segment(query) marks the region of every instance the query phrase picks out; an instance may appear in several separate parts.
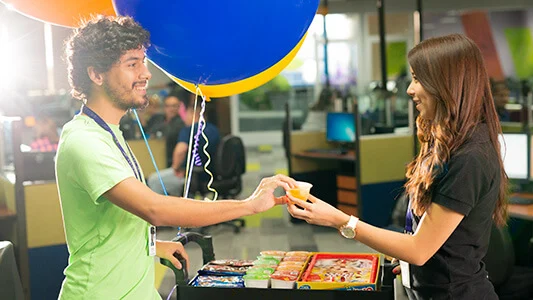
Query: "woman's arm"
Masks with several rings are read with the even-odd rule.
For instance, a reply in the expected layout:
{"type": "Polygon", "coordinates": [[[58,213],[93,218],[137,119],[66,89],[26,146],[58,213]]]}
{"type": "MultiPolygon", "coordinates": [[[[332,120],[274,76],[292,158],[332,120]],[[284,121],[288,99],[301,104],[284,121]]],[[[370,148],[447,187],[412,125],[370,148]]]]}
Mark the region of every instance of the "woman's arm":
{"type": "MultiPolygon", "coordinates": [[[[423,265],[431,258],[450,236],[465,216],[433,202],[426,212],[422,217],[415,233],[411,235],[391,231],[376,227],[364,222],[359,221],[356,228],[356,239],[365,244],[380,252],[397,258],[415,265],[423,265]]],[[[288,206],[288,210],[294,217],[306,220],[309,223],[333,227],[338,228],[348,222],[349,216],[343,212],[335,208],[321,200],[311,195],[310,199],[313,203],[305,202],[289,196],[292,202],[288,206]],[[295,206],[295,204],[303,208],[301,209],[295,206]]]]}

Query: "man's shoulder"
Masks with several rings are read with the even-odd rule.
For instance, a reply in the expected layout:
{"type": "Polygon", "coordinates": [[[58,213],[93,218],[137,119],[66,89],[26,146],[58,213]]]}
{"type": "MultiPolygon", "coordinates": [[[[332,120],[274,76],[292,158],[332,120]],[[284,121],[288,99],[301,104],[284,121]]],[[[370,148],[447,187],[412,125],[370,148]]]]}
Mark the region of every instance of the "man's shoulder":
{"type": "Polygon", "coordinates": [[[103,143],[107,144],[112,141],[111,135],[101,129],[95,124],[91,124],[89,121],[82,118],[75,118],[64,125],[60,139],[60,151],[75,148],[84,148],[97,147],[103,143]]]}
{"type": "Polygon", "coordinates": [[[206,122],[206,130],[209,130],[210,132],[210,134],[215,135],[219,137],[220,135],[218,128],[213,124],[209,122],[206,122]]]}

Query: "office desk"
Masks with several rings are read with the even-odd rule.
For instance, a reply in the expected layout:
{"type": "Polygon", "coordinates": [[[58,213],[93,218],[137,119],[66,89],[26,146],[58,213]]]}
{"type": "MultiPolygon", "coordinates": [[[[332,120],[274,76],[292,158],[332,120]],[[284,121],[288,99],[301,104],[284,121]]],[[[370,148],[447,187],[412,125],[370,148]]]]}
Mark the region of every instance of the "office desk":
{"type": "MultiPolygon", "coordinates": [[[[533,221],[533,204],[524,205],[522,204],[509,204],[508,207],[508,213],[510,217],[533,221]]],[[[528,198],[533,198],[533,194],[531,193],[522,193],[518,194],[519,193],[511,195],[514,196],[518,196],[528,198]]]]}
{"type": "Polygon", "coordinates": [[[508,207],[508,212],[510,217],[533,221],[533,204],[528,205],[510,204],[508,207]]]}
{"type": "Polygon", "coordinates": [[[346,161],[351,162],[355,162],[356,157],[355,156],[355,152],[353,151],[349,151],[345,154],[339,154],[323,153],[313,152],[301,151],[299,152],[291,154],[296,158],[306,159],[327,160],[346,161]]]}

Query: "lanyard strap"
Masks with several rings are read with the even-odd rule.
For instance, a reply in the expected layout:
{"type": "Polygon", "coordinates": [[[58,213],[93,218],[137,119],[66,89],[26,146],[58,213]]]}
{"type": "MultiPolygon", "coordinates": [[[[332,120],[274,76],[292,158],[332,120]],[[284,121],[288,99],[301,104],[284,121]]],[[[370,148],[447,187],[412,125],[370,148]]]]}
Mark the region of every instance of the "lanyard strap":
{"type": "Polygon", "coordinates": [[[409,234],[412,234],[413,232],[413,227],[412,229],[413,223],[413,216],[411,208],[411,200],[409,200],[408,208],[406,213],[405,232],[409,234]]]}
{"type": "Polygon", "coordinates": [[[93,111],[89,108],[87,106],[83,105],[80,111],[85,114],[96,122],[99,126],[105,130],[110,133],[115,143],[130,166],[135,175],[136,179],[142,181],[140,169],[136,161],[128,144],[126,143],[127,148],[130,156],[128,156],[123,148],[119,142],[116,136],[107,123],[99,116],[93,111]],[[131,156],[131,161],[130,159],[131,156]],[[132,162],[133,159],[133,164],[132,162]]]}

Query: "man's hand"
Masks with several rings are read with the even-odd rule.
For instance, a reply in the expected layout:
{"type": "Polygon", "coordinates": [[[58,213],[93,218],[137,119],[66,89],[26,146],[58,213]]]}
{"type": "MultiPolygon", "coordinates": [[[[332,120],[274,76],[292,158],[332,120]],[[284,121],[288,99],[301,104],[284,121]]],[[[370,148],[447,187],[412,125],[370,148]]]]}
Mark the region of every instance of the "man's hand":
{"type": "Polygon", "coordinates": [[[156,255],[161,258],[169,260],[177,269],[182,269],[182,266],[178,259],[173,254],[177,254],[185,259],[187,266],[187,270],[189,266],[189,259],[188,255],[185,250],[183,245],[179,242],[161,241],[156,241],[156,255]]]}
{"type": "Polygon", "coordinates": [[[286,191],[297,186],[295,180],[289,177],[284,175],[279,174],[274,176],[265,178],[262,179],[259,185],[254,192],[248,199],[249,203],[251,204],[253,213],[259,213],[267,210],[271,208],[276,205],[285,204],[287,201],[285,196],[278,197],[274,196],[274,190],[279,187],[281,187],[286,191]]]}

